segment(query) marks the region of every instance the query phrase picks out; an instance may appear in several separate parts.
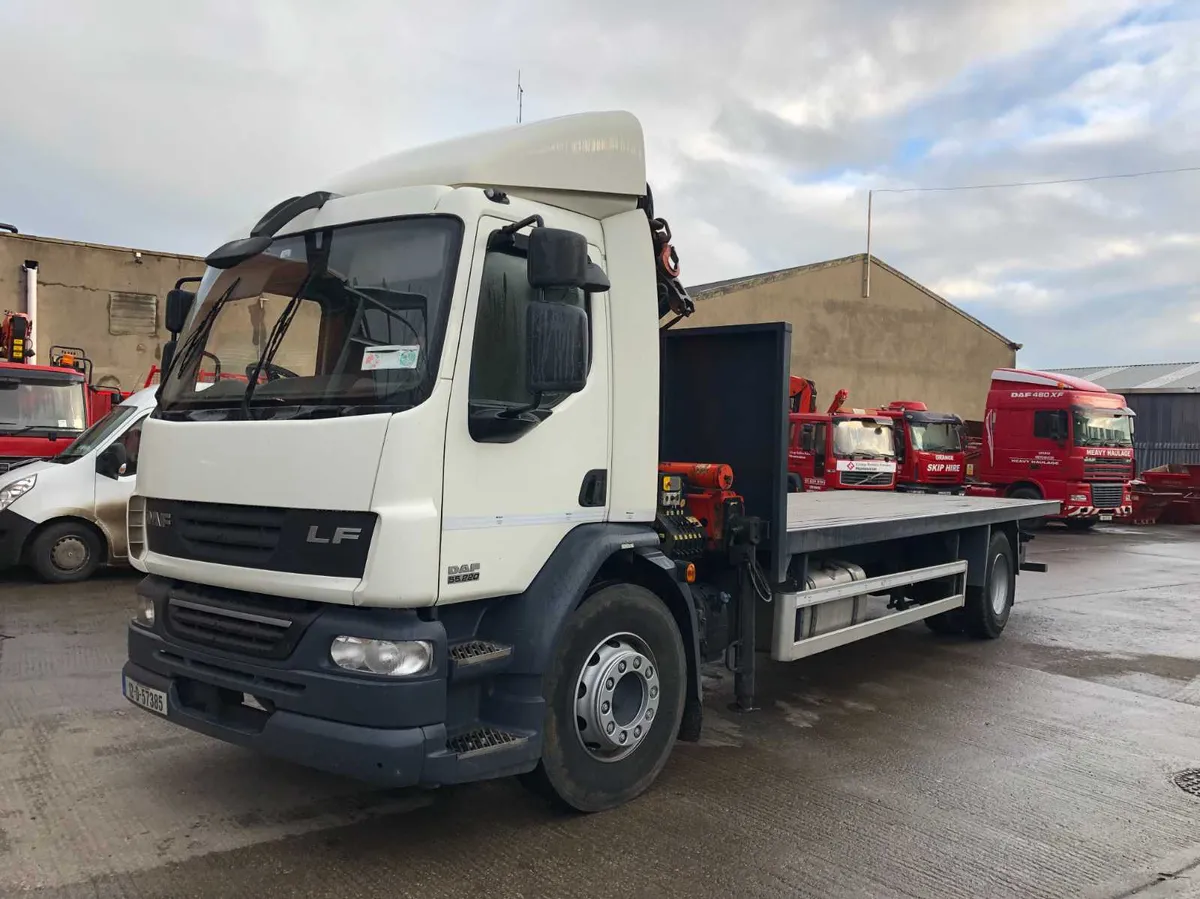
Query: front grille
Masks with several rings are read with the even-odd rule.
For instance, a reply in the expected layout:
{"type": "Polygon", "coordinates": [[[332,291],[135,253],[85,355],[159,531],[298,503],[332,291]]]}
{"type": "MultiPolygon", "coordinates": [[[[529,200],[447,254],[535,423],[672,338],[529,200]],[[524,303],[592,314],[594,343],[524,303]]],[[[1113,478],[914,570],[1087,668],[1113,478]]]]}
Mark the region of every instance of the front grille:
{"type": "Polygon", "coordinates": [[[892,482],[893,475],[889,472],[843,471],[841,475],[841,483],[845,486],[886,486],[892,482]]]}
{"type": "Polygon", "coordinates": [[[279,544],[285,511],[277,508],[194,502],[180,502],[175,504],[176,524],[180,540],[191,558],[247,567],[260,567],[270,559],[279,544]]]}
{"type": "Polygon", "coordinates": [[[1092,497],[1092,505],[1097,508],[1116,508],[1121,505],[1124,493],[1124,483],[1093,483],[1091,487],[1092,497]]]}
{"type": "Polygon", "coordinates": [[[948,483],[955,483],[961,480],[960,472],[929,472],[927,471],[925,475],[927,481],[931,482],[948,483]]]}
{"type": "Polygon", "coordinates": [[[289,656],[305,630],[320,611],[320,603],[280,598],[215,588],[176,587],[170,590],[165,605],[165,624],[167,632],[182,641],[239,655],[283,660],[289,656]]]}
{"type": "Polygon", "coordinates": [[[1084,476],[1086,480],[1120,479],[1124,480],[1132,477],[1132,466],[1128,463],[1094,462],[1084,462],[1084,476]]]}

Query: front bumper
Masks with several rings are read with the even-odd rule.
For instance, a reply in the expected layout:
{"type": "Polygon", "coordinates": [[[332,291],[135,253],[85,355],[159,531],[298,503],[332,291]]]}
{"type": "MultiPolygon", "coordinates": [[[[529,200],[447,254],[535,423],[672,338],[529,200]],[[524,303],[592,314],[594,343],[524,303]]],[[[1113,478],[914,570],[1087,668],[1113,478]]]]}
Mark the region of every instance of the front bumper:
{"type": "Polygon", "coordinates": [[[0,569],[16,566],[21,562],[25,545],[29,536],[36,527],[36,523],[14,512],[10,509],[6,509],[0,513],[0,569]]]}
{"type": "MultiPolygon", "coordinates": [[[[325,771],[393,787],[447,784],[504,775],[531,768],[541,747],[535,739],[521,744],[520,751],[466,759],[452,751],[447,734],[471,728],[471,717],[456,706],[451,715],[446,631],[440,622],[423,619],[414,610],[366,609],[276,600],[277,617],[291,615],[304,626],[291,647],[272,658],[246,656],[181,638],[168,601],[182,599],[193,607],[227,601],[230,593],[148,577],[137,591],[155,601],[155,625],[152,630],[131,622],[128,631],[128,658],[122,676],[165,694],[168,721],[222,740],[325,771]],[[412,678],[397,679],[346,672],[329,661],[329,642],[341,634],[396,640],[428,640],[435,649],[431,671],[412,678]]],[[[243,604],[240,613],[263,616],[243,604]]]]}
{"type": "Polygon", "coordinates": [[[1115,507],[1101,508],[1088,505],[1064,505],[1061,517],[1066,518],[1097,518],[1108,515],[1116,519],[1131,517],[1133,513],[1133,508],[1132,504],[1115,507]]]}

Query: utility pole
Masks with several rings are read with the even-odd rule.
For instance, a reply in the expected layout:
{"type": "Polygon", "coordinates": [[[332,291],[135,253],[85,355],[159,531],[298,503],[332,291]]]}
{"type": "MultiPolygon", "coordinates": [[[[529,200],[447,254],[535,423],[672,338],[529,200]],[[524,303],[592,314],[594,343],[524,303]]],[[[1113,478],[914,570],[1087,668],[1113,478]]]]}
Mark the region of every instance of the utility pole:
{"type": "Polygon", "coordinates": [[[517,123],[520,124],[522,122],[523,114],[523,88],[521,82],[521,69],[518,70],[517,87],[518,109],[517,123]]]}

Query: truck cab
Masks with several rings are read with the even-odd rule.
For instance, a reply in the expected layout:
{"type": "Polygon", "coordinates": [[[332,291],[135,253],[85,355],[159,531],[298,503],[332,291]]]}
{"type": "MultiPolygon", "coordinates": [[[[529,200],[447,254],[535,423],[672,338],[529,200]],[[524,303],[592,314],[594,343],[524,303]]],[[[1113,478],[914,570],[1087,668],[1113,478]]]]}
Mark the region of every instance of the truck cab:
{"type": "Polygon", "coordinates": [[[993,373],[980,438],[967,459],[968,490],[971,494],[1055,500],[1061,503],[1060,520],[1073,529],[1086,530],[1100,522],[1132,515],[1130,487],[1134,472],[1134,414],[1123,397],[1084,379],[1033,370],[997,369],[993,373]]]}
{"type": "Polygon", "coordinates": [[[86,378],[83,373],[70,367],[37,365],[0,361],[0,474],[28,461],[52,456],[66,448],[89,425],[89,399],[86,378]]]}
{"type": "Polygon", "coordinates": [[[895,488],[897,466],[893,419],[888,416],[862,410],[850,410],[836,413],[790,413],[788,451],[789,491],[797,492],[850,489],[859,490],[891,490],[895,488]]]}
{"type": "Polygon", "coordinates": [[[893,420],[897,465],[896,490],[904,492],[960,494],[964,491],[965,461],[963,422],[958,416],[949,413],[931,412],[924,403],[916,401],[894,401],[876,412],[893,420]]]}

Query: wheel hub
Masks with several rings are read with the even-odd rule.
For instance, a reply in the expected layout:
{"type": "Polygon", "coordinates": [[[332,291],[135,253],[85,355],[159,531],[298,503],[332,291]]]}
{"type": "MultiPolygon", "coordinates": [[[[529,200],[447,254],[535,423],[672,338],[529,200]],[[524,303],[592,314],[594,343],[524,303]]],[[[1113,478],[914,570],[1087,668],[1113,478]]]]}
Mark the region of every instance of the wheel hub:
{"type": "Polygon", "coordinates": [[[658,668],[652,653],[643,641],[631,634],[617,634],[603,641],[589,654],[577,681],[575,709],[577,730],[581,742],[590,755],[602,761],[616,761],[628,755],[644,741],[656,718],[661,697],[658,668]]]}
{"type": "Polygon", "coordinates": [[[55,543],[51,551],[51,560],[55,567],[63,571],[74,571],[79,569],[88,561],[89,553],[87,546],[78,536],[64,536],[55,543]]]}

